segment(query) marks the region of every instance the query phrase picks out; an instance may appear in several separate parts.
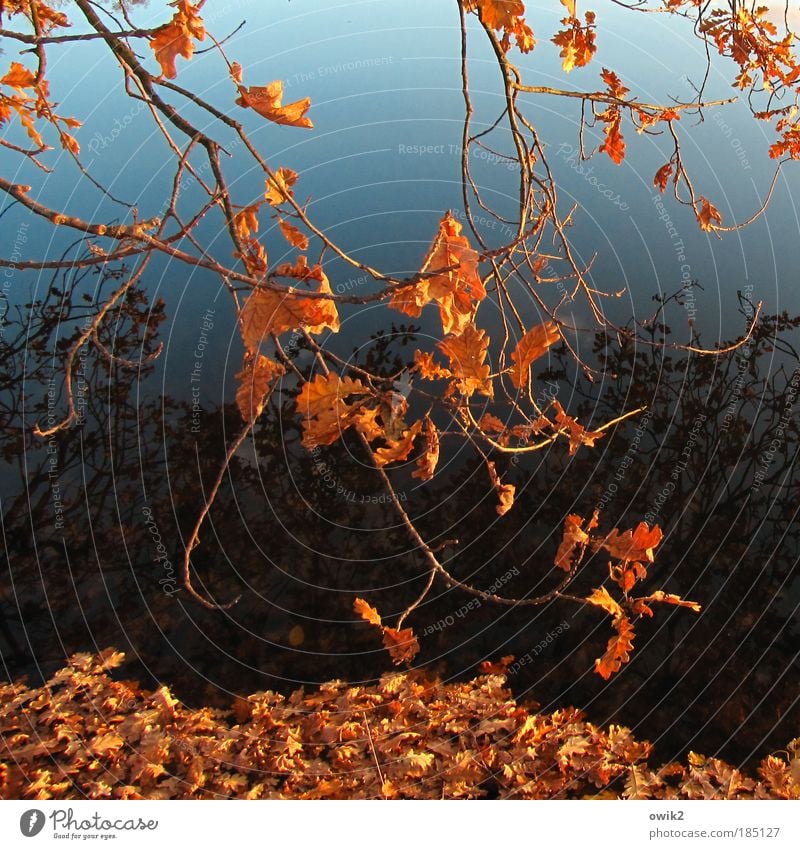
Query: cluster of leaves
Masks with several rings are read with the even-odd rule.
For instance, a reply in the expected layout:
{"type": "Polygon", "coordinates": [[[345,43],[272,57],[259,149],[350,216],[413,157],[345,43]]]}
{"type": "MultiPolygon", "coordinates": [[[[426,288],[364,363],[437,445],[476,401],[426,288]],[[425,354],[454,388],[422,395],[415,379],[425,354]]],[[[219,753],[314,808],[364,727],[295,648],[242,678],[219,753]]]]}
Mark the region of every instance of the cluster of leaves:
{"type": "Polygon", "coordinates": [[[719,760],[690,753],[687,764],[673,763],[657,768],[649,763],[651,744],[637,741],[627,728],[611,725],[606,731],[592,724],[573,707],[544,714],[516,703],[505,683],[510,657],[497,664],[486,662],[481,675],[471,681],[445,684],[420,672],[386,674],[374,685],[354,686],[334,680],[309,693],[299,690],[287,698],[267,691],[236,700],[231,711],[184,708],[164,685],[153,692],[142,690],[135,681],[114,681],[109,674],[125,657],[111,648],[97,655],[77,654],[42,687],[30,688],[23,683],[0,685],[0,798],[55,799],[75,798],[116,799],[216,798],[319,799],[366,798],[618,798],[635,799],[800,798],[800,739],[762,761],[758,780],[719,760]]]}

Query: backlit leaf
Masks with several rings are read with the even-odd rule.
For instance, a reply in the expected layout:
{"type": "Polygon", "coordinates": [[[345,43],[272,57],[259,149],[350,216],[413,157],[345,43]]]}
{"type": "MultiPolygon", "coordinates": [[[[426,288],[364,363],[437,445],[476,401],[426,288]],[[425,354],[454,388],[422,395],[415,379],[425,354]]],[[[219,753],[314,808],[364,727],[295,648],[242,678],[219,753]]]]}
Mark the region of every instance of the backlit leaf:
{"type": "Polygon", "coordinates": [[[511,371],[511,380],[516,389],[523,389],[528,383],[530,365],[545,354],[550,346],[561,338],[556,324],[550,320],[546,322],[531,329],[520,339],[515,350],[511,353],[511,358],[515,364],[511,371]]]}
{"type": "Polygon", "coordinates": [[[239,86],[239,96],[236,100],[237,105],[247,108],[252,108],[262,116],[277,124],[308,128],[313,128],[313,123],[306,115],[311,105],[311,98],[305,98],[282,106],[283,90],[283,84],[281,80],[276,80],[265,86],[239,86]]]}

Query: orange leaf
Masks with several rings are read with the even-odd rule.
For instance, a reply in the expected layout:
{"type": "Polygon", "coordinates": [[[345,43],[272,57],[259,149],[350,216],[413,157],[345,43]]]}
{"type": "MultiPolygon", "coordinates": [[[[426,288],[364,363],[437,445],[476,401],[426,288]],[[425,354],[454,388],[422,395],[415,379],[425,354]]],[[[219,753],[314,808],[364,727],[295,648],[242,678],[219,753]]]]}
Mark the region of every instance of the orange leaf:
{"type": "Polygon", "coordinates": [[[256,204],[246,207],[234,215],[233,222],[234,228],[239,238],[245,240],[258,231],[259,224],[257,214],[261,204],[256,204]]]}
{"type": "Polygon", "coordinates": [[[412,286],[404,285],[390,299],[389,306],[413,317],[418,317],[423,307],[432,302],[439,304],[443,333],[460,333],[470,321],[478,302],[487,297],[478,269],[479,258],[466,237],[461,235],[462,226],[449,211],[440,222],[439,230],[421,267],[420,274],[449,269],[422,279],[412,286]]]}
{"type": "Polygon", "coordinates": [[[492,414],[487,412],[481,418],[478,423],[479,429],[485,433],[500,434],[504,432],[506,428],[504,423],[497,417],[492,414]]]}
{"type": "Polygon", "coordinates": [[[245,422],[254,422],[261,414],[278,378],[285,373],[285,367],[260,354],[253,356],[246,356],[242,370],[235,377],[240,382],[236,394],[236,404],[245,422]]]}
{"type": "Polygon", "coordinates": [[[277,124],[307,128],[313,128],[313,123],[306,115],[311,103],[310,98],[305,98],[286,105],[282,105],[283,91],[283,84],[281,80],[276,80],[265,86],[238,87],[240,95],[235,102],[245,108],[252,108],[260,115],[277,124]]]}
{"type": "Polygon", "coordinates": [[[356,598],[353,607],[355,613],[363,619],[371,624],[382,628],[382,621],[378,611],[362,598],[356,598]]]}
{"type": "Polygon", "coordinates": [[[550,320],[531,329],[520,339],[514,352],[512,352],[511,357],[515,364],[511,371],[511,381],[518,390],[524,388],[528,382],[530,365],[546,353],[549,347],[560,339],[559,333],[556,324],[550,320]]]}
{"type": "Polygon", "coordinates": [[[487,461],[486,464],[491,481],[499,497],[499,502],[496,508],[497,513],[501,516],[506,514],[513,507],[515,495],[515,486],[511,484],[502,484],[496,471],[495,464],[491,461],[487,461]]]}
{"type": "Polygon", "coordinates": [[[654,560],[653,549],[658,546],[663,537],[663,533],[657,524],[651,530],[646,522],[640,522],[635,529],[621,533],[615,528],[600,544],[615,558],[625,561],[645,561],[651,564],[654,560]]]}
{"type": "Polygon", "coordinates": [[[569,454],[574,455],[580,445],[593,446],[597,439],[604,437],[603,431],[588,431],[572,417],[566,414],[561,404],[557,400],[553,399],[551,403],[556,411],[555,423],[560,431],[566,430],[569,441],[569,454]]]}
{"type": "Polygon", "coordinates": [[[360,408],[356,405],[348,404],[347,399],[354,395],[368,395],[370,390],[359,381],[348,378],[340,378],[335,372],[327,375],[317,374],[313,380],[305,383],[296,400],[296,407],[303,420],[303,445],[310,450],[319,445],[328,445],[336,441],[348,427],[354,424],[354,417],[360,408]]]}
{"type": "Polygon", "coordinates": [[[469,397],[476,391],[491,398],[493,394],[489,365],[485,363],[489,341],[484,330],[476,328],[474,324],[468,324],[461,335],[449,335],[436,346],[449,358],[451,371],[456,380],[457,387],[462,396],[469,397]]]}
{"type": "Polygon", "coordinates": [[[427,481],[433,477],[439,459],[440,449],[440,443],[437,429],[430,417],[426,417],[425,422],[425,443],[423,452],[416,462],[417,470],[412,473],[412,477],[427,481]]]}
{"type": "Polygon", "coordinates": [[[643,580],[647,575],[647,570],[641,563],[635,562],[623,561],[622,565],[616,566],[609,564],[610,576],[620,587],[624,593],[628,594],[638,580],[643,580]]]}
{"type": "Polygon", "coordinates": [[[501,43],[502,48],[506,53],[510,46],[510,38],[513,36],[520,51],[524,53],[529,52],[533,49],[536,43],[531,30],[522,17],[525,11],[524,3],[520,0],[469,0],[466,4],[467,11],[477,11],[483,23],[488,27],[495,30],[503,30],[503,37],[501,43]]]}
{"type": "Polygon", "coordinates": [[[599,149],[602,152],[606,152],[615,164],[620,165],[625,156],[625,143],[620,128],[622,115],[619,109],[614,109],[609,120],[605,125],[603,131],[606,137],[599,149]]]}
{"type": "MultiPolygon", "coordinates": [[[[280,334],[288,330],[304,327],[311,333],[318,334],[327,329],[337,333],[339,329],[339,320],[335,302],[326,298],[309,298],[298,292],[290,290],[280,291],[259,287],[254,289],[246,301],[240,313],[240,323],[242,338],[248,350],[256,351],[262,340],[270,334],[280,334]]],[[[331,290],[327,279],[324,275],[317,291],[323,294],[330,294],[331,290]]]]}
{"type": "Polygon", "coordinates": [[[299,174],[291,169],[282,167],[276,170],[265,182],[265,198],[270,205],[277,206],[286,201],[293,196],[292,187],[296,182],[299,174]]]}
{"type": "Polygon", "coordinates": [[[413,449],[414,442],[416,438],[420,433],[422,425],[422,421],[416,421],[398,440],[386,439],[386,447],[378,448],[374,453],[375,460],[378,466],[382,467],[390,463],[406,460],[413,449]]]}
{"type": "Polygon", "coordinates": [[[420,650],[420,645],[412,629],[408,628],[400,630],[388,627],[383,627],[383,638],[384,644],[395,664],[410,663],[420,650]]]}
{"type": "Polygon", "coordinates": [[[619,604],[608,592],[604,586],[593,590],[591,595],[586,598],[589,603],[602,609],[610,614],[615,618],[623,616],[623,609],[619,604]]]}
{"type": "Polygon", "coordinates": [[[701,196],[700,200],[701,206],[700,210],[695,212],[699,223],[702,230],[707,231],[711,231],[715,229],[715,225],[722,225],[722,218],[720,214],[713,204],[704,197],[701,196]]]}
{"type": "Polygon", "coordinates": [[[605,68],[601,70],[601,77],[607,85],[609,94],[620,99],[624,99],[625,95],[629,93],[630,89],[623,84],[616,73],[605,68]]]}
{"type": "Polygon", "coordinates": [[[186,0],[178,0],[178,9],[173,16],[172,20],[155,31],[149,43],[161,68],[163,77],[173,80],[177,75],[176,60],[179,55],[188,60],[192,58],[194,50],[194,38],[201,41],[206,37],[202,18],[198,14],[199,6],[194,6],[186,0]]]}
{"type": "Polygon", "coordinates": [[[36,77],[34,73],[26,68],[20,62],[12,62],[9,70],[0,80],[0,84],[16,88],[20,90],[34,87],[36,82],[36,77]]]}
{"type": "Polygon", "coordinates": [[[696,612],[701,612],[701,605],[696,602],[683,600],[680,596],[672,594],[666,593],[662,590],[658,590],[650,595],[637,599],[637,601],[645,603],[651,602],[671,604],[677,606],[687,607],[696,612]]]}
{"type": "Polygon", "coordinates": [[[668,162],[660,168],[656,173],[653,181],[653,185],[658,188],[662,193],[666,190],[673,168],[672,163],[668,162]]]}
{"type": "Polygon", "coordinates": [[[283,235],[292,246],[301,250],[307,250],[309,245],[309,241],[308,237],[292,224],[280,218],[278,223],[283,235]]]}
{"type": "Polygon", "coordinates": [[[416,370],[423,379],[432,380],[447,378],[452,378],[452,372],[448,369],[437,364],[433,360],[433,355],[430,353],[426,353],[416,350],[414,357],[416,370]]]}
{"type": "Polygon", "coordinates": [[[552,39],[552,42],[561,48],[560,53],[563,70],[568,73],[574,68],[587,66],[597,49],[595,44],[594,17],[592,13],[587,13],[585,27],[576,16],[567,17],[561,21],[568,27],[558,32],[552,39]]]}
{"type": "Polygon", "coordinates": [[[602,657],[595,660],[595,669],[606,681],[627,662],[633,649],[634,629],[630,622],[625,616],[621,615],[614,620],[614,626],[618,634],[609,640],[606,651],[602,657]]]}
{"type": "Polygon", "coordinates": [[[555,566],[567,572],[571,571],[573,564],[573,559],[576,549],[589,543],[589,534],[582,528],[584,519],[576,514],[570,514],[566,518],[561,542],[554,560],[555,566]]]}

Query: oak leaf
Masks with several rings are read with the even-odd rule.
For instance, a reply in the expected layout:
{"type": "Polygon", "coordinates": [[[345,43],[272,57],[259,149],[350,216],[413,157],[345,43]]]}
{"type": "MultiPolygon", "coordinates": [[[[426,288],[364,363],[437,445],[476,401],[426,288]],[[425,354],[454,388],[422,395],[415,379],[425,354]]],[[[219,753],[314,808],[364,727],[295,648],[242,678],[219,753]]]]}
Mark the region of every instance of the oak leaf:
{"type": "Polygon", "coordinates": [[[615,618],[620,617],[624,615],[622,607],[619,604],[609,593],[605,587],[594,588],[591,595],[586,598],[589,603],[602,609],[615,618]]]}
{"type": "Polygon", "coordinates": [[[481,418],[478,423],[479,429],[485,433],[498,434],[502,434],[506,428],[505,424],[497,417],[492,414],[487,412],[481,418]]]}
{"type": "Polygon", "coordinates": [[[448,369],[435,363],[431,353],[424,352],[417,350],[414,355],[415,367],[418,373],[423,379],[432,380],[447,378],[452,378],[452,372],[448,369]]]}
{"type": "Polygon", "coordinates": [[[607,681],[623,664],[628,662],[633,646],[633,640],[635,636],[634,628],[625,615],[620,615],[613,622],[614,627],[617,632],[615,636],[611,637],[608,642],[606,651],[601,658],[595,659],[595,670],[607,681]]]}
{"type": "Polygon", "coordinates": [[[425,417],[424,434],[425,441],[423,451],[416,461],[417,470],[412,473],[412,477],[427,481],[433,478],[440,454],[440,445],[438,431],[430,417],[425,417]]]}
{"type": "Polygon", "coordinates": [[[202,18],[198,15],[199,5],[193,5],[186,0],[178,0],[177,9],[170,22],[155,30],[149,43],[161,68],[162,75],[168,79],[174,79],[177,75],[176,60],[179,55],[188,60],[192,58],[194,51],[194,40],[202,41],[205,37],[205,30],[202,18]]]}
{"type": "Polygon", "coordinates": [[[635,600],[646,604],[649,602],[662,603],[689,608],[694,612],[701,612],[701,605],[697,602],[684,600],[678,595],[667,593],[661,590],[659,590],[647,596],[635,600]]]}
{"type": "Polygon", "coordinates": [[[303,445],[310,450],[319,445],[333,444],[353,422],[353,417],[359,408],[354,404],[347,403],[349,397],[368,395],[370,390],[357,379],[343,378],[333,372],[327,375],[317,374],[314,379],[305,383],[296,400],[296,408],[302,418],[303,428],[303,445]]]}
{"type": "Polygon", "coordinates": [[[663,533],[658,525],[654,525],[652,530],[646,522],[640,522],[633,531],[629,530],[621,533],[615,528],[600,544],[615,558],[624,561],[635,561],[652,563],[654,559],[653,551],[663,539],[663,533]]]}
{"type": "Polygon", "coordinates": [[[460,333],[470,321],[478,303],[486,297],[486,292],[478,270],[479,257],[465,236],[461,235],[462,224],[448,211],[440,222],[439,229],[421,267],[420,274],[441,271],[431,276],[422,278],[412,285],[403,285],[394,293],[388,305],[412,317],[419,317],[424,306],[433,302],[438,304],[444,333],[460,333]]]}
{"type": "Polygon", "coordinates": [[[242,370],[235,376],[239,383],[235,398],[237,406],[244,421],[252,423],[260,416],[277,380],[285,373],[284,366],[260,354],[246,356],[242,370]]]}
{"type": "Polygon", "coordinates": [[[404,663],[410,663],[420,650],[420,645],[412,629],[406,628],[399,630],[389,627],[383,627],[383,642],[393,661],[397,665],[404,663]]]}
{"type": "Polygon", "coordinates": [[[706,198],[702,196],[700,198],[700,209],[696,213],[697,219],[702,230],[707,231],[711,231],[715,229],[715,225],[722,225],[722,217],[714,205],[706,198]]]}
{"type": "Polygon", "coordinates": [[[560,48],[563,70],[568,73],[576,67],[583,67],[588,65],[597,49],[595,44],[594,13],[588,12],[585,16],[586,24],[582,25],[580,19],[575,16],[570,16],[560,21],[566,27],[555,34],[551,41],[560,48]]]}
{"type": "Polygon", "coordinates": [[[668,162],[660,168],[656,173],[653,180],[653,185],[659,189],[662,194],[666,189],[673,170],[673,164],[668,162]]]}
{"type": "Polygon", "coordinates": [[[257,204],[248,206],[235,214],[233,220],[234,228],[239,238],[243,240],[249,239],[251,235],[258,231],[259,224],[257,214],[261,204],[257,204]]]}
{"type": "Polygon", "coordinates": [[[499,502],[496,507],[496,511],[501,517],[510,511],[514,503],[516,487],[512,484],[503,484],[496,470],[495,463],[487,460],[486,464],[492,484],[497,492],[499,502]]]}
{"type": "Polygon", "coordinates": [[[252,108],[260,115],[277,124],[307,128],[313,128],[313,124],[306,114],[311,105],[311,98],[305,98],[282,106],[283,90],[283,84],[281,80],[276,80],[265,86],[238,87],[240,95],[235,102],[244,108],[252,108]]]}
{"type": "Polygon", "coordinates": [[[466,398],[477,392],[491,398],[493,394],[493,386],[490,377],[491,369],[485,361],[489,344],[489,340],[484,330],[476,328],[474,324],[468,324],[461,334],[450,335],[436,345],[450,360],[450,370],[454,376],[457,389],[466,398]]]}
{"type": "Polygon", "coordinates": [[[378,448],[374,453],[375,460],[378,466],[382,467],[391,463],[406,460],[413,449],[415,439],[420,433],[422,426],[422,421],[417,421],[408,429],[403,434],[398,440],[386,439],[386,447],[378,448]]]}
{"type": "MultiPolygon", "coordinates": [[[[329,298],[310,298],[295,290],[279,291],[275,289],[256,287],[251,293],[240,312],[240,325],[242,337],[247,349],[251,351],[257,350],[262,340],[270,334],[278,335],[286,331],[303,327],[313,334],[322,333],[326,328],[338,333],[339,328],[339,318],[335,303],[329,298]]],[[[324,275],[316,291],[322,294],[332,294],[329,283],[324,275]]]]}
{"type": "Polygon", "coordinates": [[[582,444],[590,447],[594,445],[597,439],[602,438],[605,434],[601,431],[589,431],[572,417],[566,414],[560,402],[554,399],[551,403],[556,411],[555,423],[559,431],[566,431],[569,441],[569,454],[573,455],[582,444]]]}
{"type": "MultiPolygon", "coordinates": [[[[585,531],[583,527],[584,519],[576,514],[569,514],[565,520],[561,543],[554,559],[554,565],[566,572],[570,572],[573,566],[573,560],[576,550],[586,545],[590,538],[587,531],[593,527],[591,522],[585,531]]],[[[596,515],[592,521],[596,522],[596,515]]]]}
{"type": "Polygon", "coordinates": [[[308,249],[309,243],[308,237],[294,225],[280,218],[278,222],[281,232],[288,243],[294,247],[304,251],[308,249]]]}
{"type": "Polygon", "coordinates": [[[292,186],[296,183],[298,176],[297,172],[285,167],[280,167],[273,174],[269,176],[265,182],[265,198],[270,205],[277,206],[283,203],[293,196],[292,186]]]}
{"type": "Polygon", "coordinates": [[[557,325],[551,321],[546,322],[531,329],[519,340],[515,350],[511,353],[511,358],[515,364],[511,371],[511,380],[516,389],[523,389],[528,383],[530,365],[546,353],[549,347],[560,339],[557,325]]]}
{"type": "Polygon", "coordinates": [[[378,627],[382,627],[382,620],[377,610],[362,598],[356,598],[353,607],[356,614],[369,623],[378,627]]]}
{"type": "Polygon", "coordinates": [[[36,75],[31,71],[24,67],[21,63],[15,61],[11,63],[9,71],[0,79],[0,84],[16,88],[20,90],[27,88],[33,88],[36,83],[36,75]]]}

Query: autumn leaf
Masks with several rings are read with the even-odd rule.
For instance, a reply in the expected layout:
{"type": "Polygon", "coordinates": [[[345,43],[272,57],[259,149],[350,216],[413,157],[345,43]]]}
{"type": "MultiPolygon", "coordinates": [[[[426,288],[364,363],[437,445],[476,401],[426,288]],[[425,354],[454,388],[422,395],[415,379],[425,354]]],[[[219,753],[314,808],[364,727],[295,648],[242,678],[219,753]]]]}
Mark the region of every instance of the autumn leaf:
{"type": "Polygon", "coordinates": [[[478,423],[478,427],[483,433],[502,434],[506,428],[505,424],[497,417],[492,414],[487,412],[481,418],[478,423]]]}
{"type": "MultiPolygon", "coordinates": [[[[310,298],[295,290],[280,291],[263,287],[256,287],[251,293],[240,312],[240,325],[242,337],[247,349],[251,351],[257,350],[262,340],[271,334],[278,335],[288,330],[304,327],[312,334],[322,333],[326,328],[338,333],[339,327],[339,318],[335,303],[329,298],[310,298]]],[[[316,291],[322,294],[331,294],[331,288],[324,274],[316,291]]]]}
{"type": "Polygon", "coordinates": [[[452,372],[448,369],[435,363],[431,353],[423,352],[417,350],[414,355],[415,367],[418,374],[424,379],[428,380],[447,379],[452,378],[452,372]]]}
{"type": "Polygon", "coordinates": [[[393,661],[397,665],[404,663],[410,663],[420,650],[420,645],[412,629],[408,628],[399,630],[389,627],[383,627],[383,642],[393,661]]]}
{"type": "Polygon", "coordinates": [[[514,485],[510,484],[503,484],[496,470],[495,463],[487,460],[486,464],[490,479],[497,493],[499,500],[496,509],[498,515],[502,516],[509,512],[513,506],[514,502],[516,489],[514,485]]]}
{"type": "Polygon", "coordinates": [[[576,550],[586,545],[590,538],[587,531],[592,529],[597,523],[597,514],[595,514],[584,531],[583,527],[584,519],[576,514],[569,514],[565,520],[561,543],[554,559],[554,566],[568,573],[573,567],[573,561],[576,550]]]}
{"type": "Polygon", "coordinates": [[[617,74],[609,69],[603,68],[600,75],[602,80],[606,83],[608,92],[611,96],[622,100],[629,93],[630,89],[623,84],[617,74]]]}
{"type": "Polygon", "coordinates": [[[242,370],[235,376],[239,383],[236,395],[236,403],[244,421],[252,423],[259,417],[277,380],[285,373],[285,368],[267,357],[260,354],[246,356],[242,370]]]}
{"type": "Polygon", "coordinates": [[[706,198],[702,196],[700,198],[700,210],[696,212],[697,219],[702,230],[707,231],[711,231],[715,229],[715,225],[722,225],[722,217],[714,205],[706,198]]]}
{"type": "Polygon", "coordinates": [[[202,41],[205,37],[205,30],[202,18],[198,15],[200,5],[194,6],[186,0],[177,0],[177,10],[170,22],[155,30],[149,43],[161,68],[162,75],[168,79],[174,79],[177,75],[176,60],[179,55],[188,60],[192,58],[194,51],[194,40],[202,41]]]}
{"type": "Polygon", "coordinates": [[[586,598],[589,603],[602,609],[615,618],[623,616],[623,609],[615,599],[610,595],[605,587],[594,588],[590,596],[586,598]]]}
{"type": "Polygon", "coordinates": [[[356,598],[353,607],[356,614],[366,621],[375,626],[382,627],[382,620],[377,610],[362,598],[356,598]]]}
{"type": "Polygon", "coordinates": [[[333,444],[353,422],[353,417],[359,408],[347,402],[349,397],[368,395],[370,390],[357,379],[343,378],[333,372],[326,375],[317,374],[314,379],[305,383],[296,400],[296,408],[302,419],[304,433],[302,443],[309,450],[319,445],[333,444]]]}
{"type": "Polygon", "coordinates": [[[15,61],[11,63],[9,71],[0,79],[0,84],[16,88],[20,90],[27,88],[33,88],[36,83],[36,77],[34,73],[23,66],[21,63],[15,61]]]}
{"type": "Polygon", "coordinates": [[[520,0],[467,0],[465,8],[469,11],[477,11],[482,22],[488,27],[497,31],[503,31],[501,46],[506,53],[509,49],[512,35],[519,50],[524,53],[530,52],[536,44],[532,31],[523,18],[525,11],[524,3],[520,0]]]}
{"type": "Polygon", "coordinates": [[[659,189],[662,194],[666,189],[673,170],[673,164],[668,162],[660,168],[659,168],[654,177],[653,181],[653,185],[659,189]]]}
{"type": "Polygon", "coordinates": [[[422,264],[420,275],[445,269],[449,270],[418,280],[413,286],[403,285],[390,297],[389,306],[413,317],[420,316],[423,307],[430,303],[438,303],[444,333],[461,333],[470,321],[477,304],[486,297],[486,292],[479,274],[478,266],[479,258],[466,237],[461,235],[462,225],[448,211],[440,223],[438,232],[422,264]]]}
{"type": "Polygon", "coordinates": [[[440,452],[440,444],[438,430],[432,420],[426,416],[424,424],[424,446],[422,452],[416,461],[417,469],[412,473],[412,477],[425,481],[432,480],[438,463],[440,452]]]}
{"type": "Polygon", "coordinates": [[[280,218],[278,224],[283,235],[292,246],[301,250],[307,250],[309,245],[309,238],[304,234],[294,225],[280,218]]]}
{"type": "Polygon", "coordinates": [[[386,447],[378,448],[374,453],[375,460],[378,466],[382,467],[391,463],[406,460],[413,449],[414,441],[421,431],[422,425],[422,421],[418,421],[413,424],[411,428],[407,429],[399,439],[395,440],[386,439],[386,447]]]}
{"type": "Polygon", "coordinates": [[[570,18],[576,18],[576,0],[560,0],[561,3],[566,9],[570,18]]]}
{"type": "Polygon", "coordinates": [[[556,412],[555,423],[560,432],[566,431],[569,441],[569,454],[573,455],[581,445],[594,446],[596,440],[604,436],[603,432],[599,431],[589,431],[572,417],[566,414],[561,404],[557,400],[553,399],[551,403],[556,412]]]}
{"type": "Polygon", "coordinates": [[[638,580],[643,580],[647,575],[647,570],[641,563],[635,562],[624,561],[621,565],[616,565],[609,564],[609,571],[611,579],[617,583],[625,594],[628,594],[638,580]]]}
{"type": "Polygon", "coordinates": [[[484,330],[476,328],[474,324],[468,324],[460,335],[449,335],[436,346],[449,358],[451,372],[455,379],[458,390],[465,398],[477,392],[489,397],[493,396],[493,387],[490,378],[490,367],[485,362],[489,340],[484,330]]]}
{"type": "Polygon", "coordinates": [[[280,167],[265,181],[265,198],[270,205],[274,206],[278,206],[286,201],[293,196],[292,186],[296,183],[298,176],[297,172],[285,167],[280,167]]]}
{"type": "Polygon", "coordinates": [[[615,528],[600,544],[614,557],[623,561],[645,561],[651,564],[654,560],[653,551],[662,540],[663,534],[659,526],[654,524],[652,530],[646,522],[640,522],[633,531],[629,530],[621,533],[615,528]]]}
{"type": "Polygon", "coordinates": [[[362,598],[356,598],[353,605],[355,613],[370,624],[381,630],[384,645],[395,664],[410,663],[420,650],[419,643],[412,629],[408,628],[400,630],[383,625],[378,611],[362,598]]]}
{"type": "Polygon", "coordinates": [[[305,98],[282,106],[283,90],[283,84],[281,80],[276,80],[265,86],[238,87],[240,95],[235,102],[244,108],[252,108],[262,116],[277,124],[307,128],[313,128],[313,122],[305,115],[312,104],[310,98],[305,98]]]}
{"type": "Polygon", "coordinates": [[[511,380],[516,389],[522,389],[527,385],[529,377],[529,369],[532,363],[546,353],[549,347],[561,338],[556,324],[550,320],[546,322],[531,329],[519,340],[515,350],[511,353],[511,358],[515,364],[511,371],[511,380]]]}
{"type": "Polygon", "coordinates": [[[595,17],[593,12],[587,12],[585,16],[586,24],[582,25],[580,19],[575,16],[570,16],[560,21],[566,27],[555,34],[551,41],[560,48],[563,70],[568,73],[576,67],[583,67],[588,65],[596,51],[594,23],[595,17]]]}
{"type": "Polygon", "coordinates": [[[694,612],[701,612],[701,605],[697,602],[684,600],[678,595],[667,593],[661,590],[659,590],[647,596],[639,598],[636,601],[644,603],[662,603],[689,608],[694,612]]]}
{"type": "Polygon", "coordinates": [[[239,238],[245,240],[258,231],[259,224],[257,214],[261,204],[256,204],[246,207],[234,215],[233,224],[236,232],[239,238]]]}
{"type": "Polygon", "coordinates": [[[614,620],[613,624],[617,634],[609,639],[606,651],[601,658],[595,659],[595,669],[606,681],[615,673],[630,659],[630,653],[633,649],[633,640],[635,636],[633,627],[629,620],[624,615],[620,615],[614,620]]]}
{"type": "Polygon", "coordinates": [[[606,137],[599,150],[608,154],[615,164],[620,165],[625,157],[625,144],[624,139],[620,130],[622,115],[619,109],[608,110],[609,119],[605,124],[603,131],[606,137]]]}

